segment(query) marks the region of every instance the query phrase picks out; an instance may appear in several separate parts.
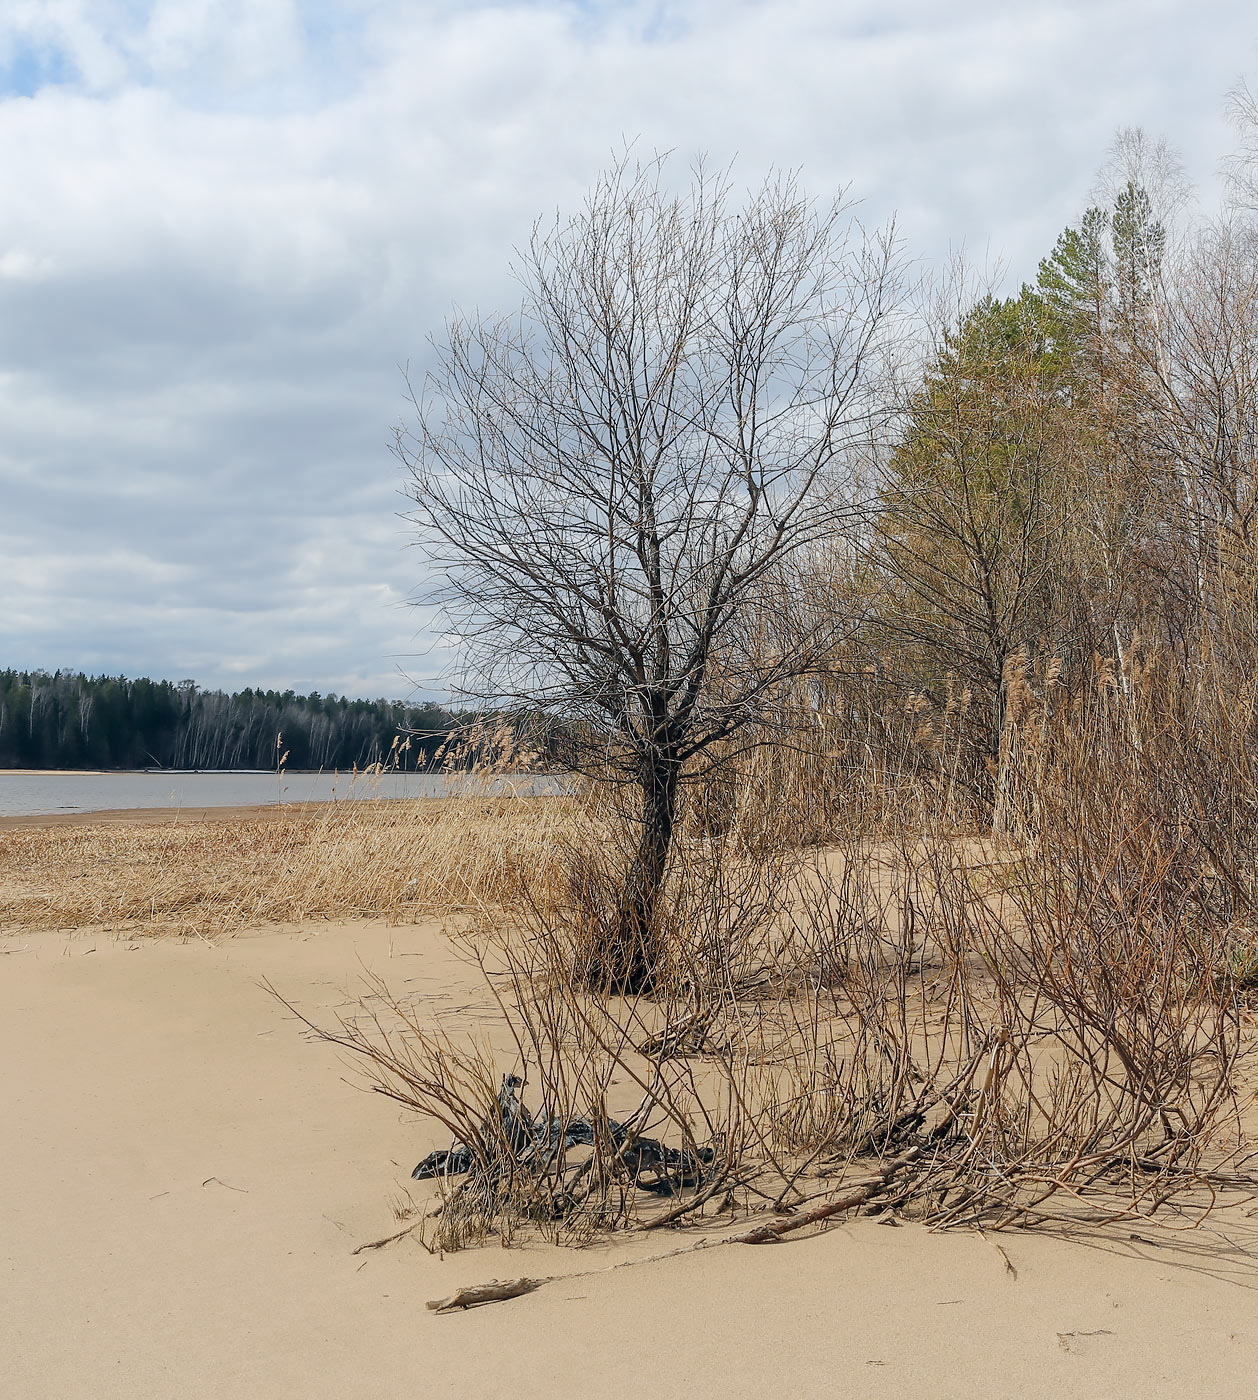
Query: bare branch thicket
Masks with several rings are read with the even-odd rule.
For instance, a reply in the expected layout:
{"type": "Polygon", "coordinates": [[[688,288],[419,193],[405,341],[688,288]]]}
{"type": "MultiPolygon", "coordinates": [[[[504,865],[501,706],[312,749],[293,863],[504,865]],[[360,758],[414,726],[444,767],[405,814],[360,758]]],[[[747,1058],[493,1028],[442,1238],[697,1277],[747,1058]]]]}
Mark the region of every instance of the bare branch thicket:
{"type": "Polygon", "coordinates": [[[532,1223],[557,1240],[582,1241],[601,1229],[680,1221],[706,1211],[807,1210],[869,1161],[915,1154],[878,1205],[940,1225],[1036,1226],[1167,1212],[1189,1224],[1210,1210],[1218,1190],[1252,1191],[1236,1089],[1247,1033],[1246,995],[1258,982],[1258,931],[1244,822],[1258,789],[1232,766],[1256,732],[1253,712],[1233,717],[1238,742],[1201,747],[1218,714],[1189,714],[1202,698],[1150,657],[1136,655],[1127,696],[1104,669],[1084,697],[1013,675],[1010,805],[1019,812],[1018,839],[976,841],[945,833],[882,843],[858,836],[813,857],[748,858],[734,841],[684,839],[669,873],[667,959],[650,997],[609,995],[573,972],[618,860],[591,841],[571,845],[566,899],[525,890],[519,927],[488,922],[475,941],[500,1011],[498,1038],[446,1035],[400,1005],[344,1025],[334,1038],[370,1062],[377,1087],[441,1123],[464,1151],[460,1178],[444,1178],[434,1238],[446,1247],[532,1223]],[[519,1075],[531,1136],[494,1107],[504,1075],[519,1075]],[[656,1188],[671,1199],[647,1207],[656,1188]]]}
{"type": "Polygon", "coordinates": [[[882,428],[887,398],[881,391],[896,324],[899,267],[892,233],[864,234],[841,198],[824,207],[806,200],[790,176],[775,176],[738,205],[729,179],[698,168],[684,193],[669,193],[665,161],[637,166],[626,159],[600,180],[580,213],[536,231],[517,268],[525,299],[516,319],[456,320],[449,325],[436,368],[414,394],[418,423],[397,433],[397,451],[413,480],[414,518],[434,562],[448,570],[444,598],[480,694],[540,708],[556,720],[578,766],[633,791],[640,839],[624,880],[619,931],[597,974],[630,991],[648,985],[661,954],[652,914],[667,864],[681,786],[722,744],[771,711],[776,687],[814,667],[853,620],[829,613],[769,648],[744,646],[748,620],[782,611],[790,581],[782,564],[797,552],[854,527],[858,506],[849,487],[849,466],[882,428]]]}
{"type": "MultiPolygon", "coordinates": [[[[712,862],[696,847],[672,867],[675,905],[688,916],[671,931],[669,971],[650,998],[594,994],[574,976],[569,938],[583,927],[539,908],[511,936],[486,928],[476,946],[499,1002],[497,1032],[446,1031],[386,994],[329,1035],[368,1064],[373,1086],[439,1124],[452,1148],[427,1158],[449,1162],[427,1230],[443,1248],[531,1227],[560,1242],[582,1242],[603,1229],[676,1223],[705,1212],[805,1211],[870,1161],[915,1154],[882,1205],[938,1224],[1031,1225],[1152,1213],[1164,1207],[1202,1214],[1219,1186],[1244,1186],[1234,1083],[1243,1037],[1238,966],[1229,958],[1229,925],[1182,880],[1185,866],[1148,841],[1137,810],[1108,811],[1091,798],[1039,810],[1053,823],[1062,865],[1032,846],[977,849],[944,839],[876,848],[853,841],[821,863],[766,873],[723,849],[712,862]]],[[[1104,730],[1115,745],[1128,743],[1121,719],[1104,730]]]]}
{"type": "Polygon", "coordinates": [[[527,312],[520,323],[454,326],[440,375],[419,398],[420,428],[399,444],[454,573],[452,605],[465,626],[484,625],[484,686],[495,694],[540,697],[584,753],[582,761],[638,792],[638,827],[576,833],[532,884],[523,871],[513,924],[488,919],[475,943],[498,1007],[494,1038],[442,1034],[397,1003],[336,1032],[340,1044],[367,1058],[378,1088],[421,1110],[451,1134],[425,1161],[445,1163],[437,1238],[447,1245],[530,1221],[558,1239],[634,1224],[664,1226],[708,1211],[827,1216],[833,1183],[875,1159],[897,1166],[874,1208],[902,1211],[938,1225],[1031,1225],[1177,1211],[1191,1223],[1246,1176],[1237,1072],[1247,1036],[1247,996],[1258,985],[1258,571],[1251,543],[1256,301],[1251,235],[1240,220],[1173,243],[1160,199],[1174,193],[1169,164],[1134,137],[1120,151],[1109,206],[1063,237],[1035,288],[954,322],[902,419],[871,550],[852,500],[818,492],[829,471],[875,443],[879,405],[871,357],[889,328],[885,246],[872,263],[817,261],[842,228],[803,207],[786,183],[727,214],[728,189],[702,177],[684,199],[664,198],[659,171],[621,167],[582,216],[537,237],[526,265],[527,312]],[[1170,171],[1160,194],[1141,183],[1145,166],[1170,171]],[[831,850],[803,852],[798,837],[831,838],[831,850]],[[824,798],[790,798],[792,774],[824,798]],[[689,799],[684,773],[715,772],[689,799]],[[826,281],[835,265],[860,271],[849,282],[826,281]]]}

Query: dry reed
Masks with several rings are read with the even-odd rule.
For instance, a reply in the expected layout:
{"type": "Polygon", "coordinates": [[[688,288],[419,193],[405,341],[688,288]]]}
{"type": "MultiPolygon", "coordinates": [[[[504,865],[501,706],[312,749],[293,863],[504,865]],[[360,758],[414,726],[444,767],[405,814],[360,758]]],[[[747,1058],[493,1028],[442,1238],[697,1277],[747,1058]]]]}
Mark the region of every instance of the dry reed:
{"type": "Polygon", "coordinates": [[[566,796],[468,796],[447,798],[346,800],[236,821],[180,821],[162,825],[110,823],[0,831],[0,924],[36,928],[100,926],[144,934],[172,933],[220,936],[265,923],[298,923],[310,919],[374,918],[404,923],[426,915],[454,913],[496,902],[519,882],[523,871],[545,878],[558,844],[573,828],[577,798],[566,796]]]}

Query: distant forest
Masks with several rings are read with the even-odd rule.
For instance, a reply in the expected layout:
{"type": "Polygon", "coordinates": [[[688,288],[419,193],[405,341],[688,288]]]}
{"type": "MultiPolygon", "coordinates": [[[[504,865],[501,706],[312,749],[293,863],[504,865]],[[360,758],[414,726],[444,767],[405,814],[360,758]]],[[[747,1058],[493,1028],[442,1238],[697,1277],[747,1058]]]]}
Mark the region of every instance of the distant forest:
{"type": "Polygon", "coordinates": [[[288,769],[349,769],[386,761],[410,737],[398,763],[407,769],[424,768],[448,734],[467,719],[435,705],[408,706],[398,702],[248,689],[232,694],[199,688],[193,681],[168,682],[63,672],[25,672],[0,670],[0,768],[76,768],[275,769],[283,755],[288,769]]]}

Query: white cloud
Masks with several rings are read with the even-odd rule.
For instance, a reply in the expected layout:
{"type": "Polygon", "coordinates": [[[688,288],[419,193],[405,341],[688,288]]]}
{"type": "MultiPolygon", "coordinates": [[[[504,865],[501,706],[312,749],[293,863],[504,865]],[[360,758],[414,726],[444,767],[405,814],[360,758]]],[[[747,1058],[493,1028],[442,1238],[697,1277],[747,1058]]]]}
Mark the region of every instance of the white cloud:
{"type": "Polygon", "coordinates": [[[1209,192],[1226,139],[1222,94],[1245,65],[1258,30],[1247,6],[1116,0],[1076,3],[785,0],[781,3],[429,3],[425,0],[16,0],[0,15],[0,157],[9,176],[0,217],[0,530],[6,552],[0,592],[0,664],[76,665],[223,682],[402,692],[396,658],[415,655],[412,672],[431,676],[447,647],[423,630],[429,619],[400,605],[422,575],[422,561],[405,544],[397,466],[386,450],[390,425],[404,413],[399,362],[421,364],[450,304],[493,310],[514,299],[507,262],[537,215],[575,201],[622,140],[738,162],[749,181],[773,163],[799,168],[818,194],[849,182],[871,223],[897,212],[912,250],[934,258],[963,241],[977,258],[1003,255],[1016,285],[1080,208],[1114,127],[1141,123],[1183,147],[1191,176],[1209,192]]]}

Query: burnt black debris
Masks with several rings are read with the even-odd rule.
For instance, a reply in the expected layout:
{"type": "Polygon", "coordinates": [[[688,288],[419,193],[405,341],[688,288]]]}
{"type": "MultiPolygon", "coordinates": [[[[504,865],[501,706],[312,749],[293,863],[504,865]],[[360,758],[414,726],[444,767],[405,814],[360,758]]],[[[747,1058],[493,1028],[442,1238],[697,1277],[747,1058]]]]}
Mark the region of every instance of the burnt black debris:
{"type": "Polygon", "coordinates": [[[636,1132],[632,1125],[607,1118],[596,1128],[593,1118],[585,1116],[562,1118],[544,1114],[534,1119],[518,1098],[523,1082],[517,1075],[506,1075],[497,1097],[496,1114],[482,1121],[477,1146],[456,1140],[449,1149],[435,1150],[418,1163],[410,1175],[417,1180],[471,1173],[494,1177],[509,1166],[514,1170],[524,1169],[538,1175],[554,1168],[568,1149],[596,1145],[600,1137],[639,1189],[666,1196],[705,1184],[705,1170],[716,1158],[712,1148],[676,1149],[636,1132]]]}

